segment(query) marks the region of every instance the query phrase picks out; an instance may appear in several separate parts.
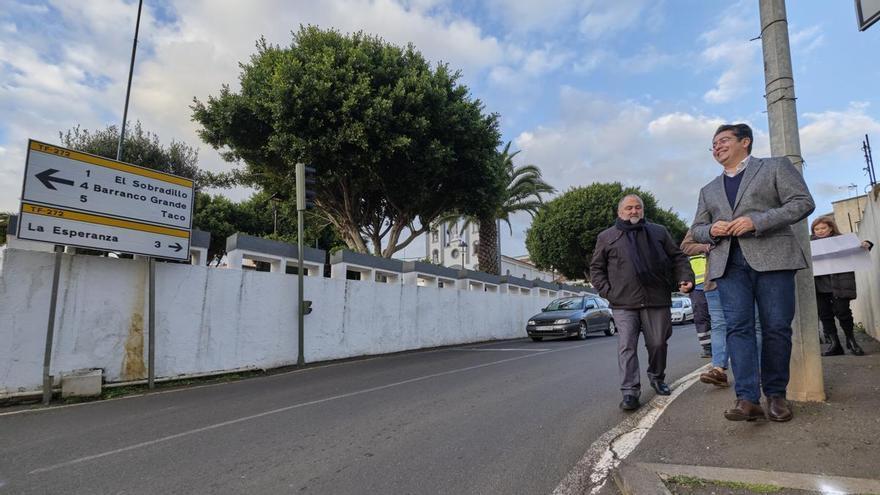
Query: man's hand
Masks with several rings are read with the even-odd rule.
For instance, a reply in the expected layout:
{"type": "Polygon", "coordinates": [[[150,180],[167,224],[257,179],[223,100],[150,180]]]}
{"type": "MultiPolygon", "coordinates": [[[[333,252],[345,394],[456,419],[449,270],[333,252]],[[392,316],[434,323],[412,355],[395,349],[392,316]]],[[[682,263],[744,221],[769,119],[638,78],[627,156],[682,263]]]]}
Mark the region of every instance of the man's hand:
{"type": "Polygon", "coordinates": [[[729,235],[729,227],[732,222],[722,221],[717,221],[713,223],[710,229],[710,235],[713,237],[725,237],[729,235]]]}
{"type": "Polygon", "coordinates": [[[731,235],[739,237],[747,233],[755,231],[756,229],[751,219],[747,216],[743,216],[731,221],[728,228],[730,236],[731,235]]]}
{"type": "Polygon", "coordinates": [[[693,283],[689,281],[680,281],[679,284],[679,291],[686,294],[692,291],[694,287],[693,283]]]}

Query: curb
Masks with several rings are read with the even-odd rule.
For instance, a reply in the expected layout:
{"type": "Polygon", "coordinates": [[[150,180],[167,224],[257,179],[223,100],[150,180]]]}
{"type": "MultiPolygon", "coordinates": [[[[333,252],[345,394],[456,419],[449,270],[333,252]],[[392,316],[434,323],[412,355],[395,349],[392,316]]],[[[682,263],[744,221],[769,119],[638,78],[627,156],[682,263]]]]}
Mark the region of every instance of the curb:
{"type": "Polygon", "coordinates": [[[880,480],[796,473],[702,466],[644,463],[622,463],[613,473],[613,478],[622,495],[638,495],[671,494],[662,481],[668,476],[688,476],[713,481],[730,481],[759,484],[768,484],[784,488],[840,494],[880,494],[880,480]]]}

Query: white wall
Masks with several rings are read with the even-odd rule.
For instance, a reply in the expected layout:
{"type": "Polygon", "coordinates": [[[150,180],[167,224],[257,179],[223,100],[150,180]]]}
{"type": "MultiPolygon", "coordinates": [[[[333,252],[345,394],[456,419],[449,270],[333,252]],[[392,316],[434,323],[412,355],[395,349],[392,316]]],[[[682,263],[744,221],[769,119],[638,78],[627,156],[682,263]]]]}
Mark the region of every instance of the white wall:
{"type": "Polygon", "coordinates": [[[852,304],[854,320],[863,324],[867,332],[875,338],[880,339],[880,199],[875,194],[880,193],[880,185],[871,193],[867,194],[868,199],[858,233],[859,239],[871,241],[875,245],[870,254],[872,261],[872,270],[856,272],[857,298],[852,304]]]}
{"type": "MultiPolygon", "coordinates": [[[[157,263],[156,378],[250,367],[272,368],[297,362],[296,276],[282,274],[157,263]]],[[[308,277],[304,280],[307,299],[313,300],[313,313],[305,317],[305,361],[309,362],[495,339],[525,337],[525,321],[549,302],[549,298],[308,277]]],[[[103,368],[106,381],[121,381],[146,378],[147,346],[147,265],[146,261],[63,255],[51,371],[54,375],[80,368],[103,368]]],[[[8,249],[0,252],[0,378],[0,394],[40,389],[54,254],[8,249]]]]}

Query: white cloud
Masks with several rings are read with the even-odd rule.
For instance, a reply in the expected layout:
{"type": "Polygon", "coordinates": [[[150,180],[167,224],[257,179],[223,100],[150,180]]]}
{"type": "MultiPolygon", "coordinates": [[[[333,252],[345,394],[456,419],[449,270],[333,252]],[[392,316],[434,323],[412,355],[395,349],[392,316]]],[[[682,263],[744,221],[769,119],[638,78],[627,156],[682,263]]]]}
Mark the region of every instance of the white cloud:
{"type": "Polygon", "coordinates": [[[867,114],[869,103],[853,102],[844,110],[828,110],[821,112],[812,112],[804,113],[802,118],[809,123],[800,127],[800,138],[802,153],[809,164],[811,160],[827,158],[833,158],[842,163],[850,162],[862,157],[861,143],[865,135],[880,135],[880,121],[867,114]]]}
{"type": "Polygon", "coordinates": [[[815,25],[798,31],[792,27],[792,32],[790,36],[790,44],[793,51],[797,51],[801,54],[807,54],[824,44],[825,40],[821,26],[815,25]]]}
{"type": "Polygon", "coordinates": [[[613,33],[631,28],[643,17],[645,9],[651,4],[645,0],[618,0],[611,2],[592,2],[586,15],[580,20],[579,27],[580,33],[589,39],[598,39],[613,33]]]}
{"type": "Polygon", "coordinates": [[[702,96],[706,102],[716,104],[728,102],[745,93],[751,86],[755,78],[760,74],[761,66],[758,56],[761,48],[760,41],[749,41],[759,29],[759,21],[755,15],[742,15],[743,12],[756,11],[750,2],[740,2],[725,9],[718,18],[714,27],[700,37],[707,44],[700,56],[709,66],[722,68],[722,72],[716,81],[716,85],[702,96]]]}
{"type": "Polygon", "coordinates": [[[654,193],[664,207],[672,207],[688,219],[692,215],[699,187],[718,173],[719,169],[708,150],[712,134],[723,119],[679,112],[659,114],[651,108],[632,101],[611,101],[597,95],[565,87],[560,96],[563,115],[559,122],[520,133],[513,146],[521,150],[522,161],[539,165],[548,181],[560,191],[594,182],[620,182],[641,187],[654,193]]]}
{"type": "MultiPolygon", "coordinates": [[[[212,170],[230,168],[211,148],[200,143],[189,107],[194,96],[203,99],[218,92],[224,82],[236,88],[239,74],[238,62],[248,60],[260,35],[271,43],[290,44],[290,31],[307,24],[349,32],[362,30],[400,45],[412,42],[432,62],[444,61],[471,77],[503,60],[507,47],[472,22],[447,12],[442,1],[414,0],[403,3],[387,0],[330,0],[321,2],[272,0],[245,3],[235,0],[188,0],[173,3],[174,23],[158,22],[149,2],[144,4],[128,121],[142,120],[145,128],[158,134],[163,141],[180,140],[200,149],[200,166],[212,170]]],[[[14,209],[21,183],[26,140],[31,137],[57,143],[57,132],[78,124],[90,129],[120,123],[137,5],[121,0],[97,2],[71,2],[56,0],[53,4],[52,37],[33,32],[20,32],[28,23],[2,28],[0,37],[0,113],[5,116],[3,145],[10,151],[0,156],[0,210],[14,209]]],[[[549,70],[560,63],[559,54],[547,53],[545,59],[534,54],[528,66],[532,71],[549,70]]],[[[45,5],[15,4],[17,17],[44,15],[49,8],[45,5]]]]}

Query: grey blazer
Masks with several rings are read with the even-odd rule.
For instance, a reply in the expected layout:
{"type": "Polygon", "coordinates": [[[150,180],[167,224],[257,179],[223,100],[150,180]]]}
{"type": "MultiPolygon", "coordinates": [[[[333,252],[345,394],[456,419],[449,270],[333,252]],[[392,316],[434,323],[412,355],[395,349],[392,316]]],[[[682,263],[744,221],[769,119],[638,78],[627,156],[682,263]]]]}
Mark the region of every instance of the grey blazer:
{"type": "Polygon", "coordinates": [[[693,237],[697,242],[715,245],[709,254],[709,279],[713,280],[723,276],[726,268],[731,242],[729,237],[712,238],[710,234],[711,225],[717,220],[730,221],[741,216],[749,216],[757,230],[739,237],[739,245],[748,264],[757,271],[794,270],[807,268],[808,261],[790,226],[807,217],[815,208],[815,203],[802,176],[786,157],[762,158],[751,157],[745,168],[733,209],[730,205],[724,189],[723,174],[713,180],[701,189],[696,214],[692,227],[693,237]]]}

